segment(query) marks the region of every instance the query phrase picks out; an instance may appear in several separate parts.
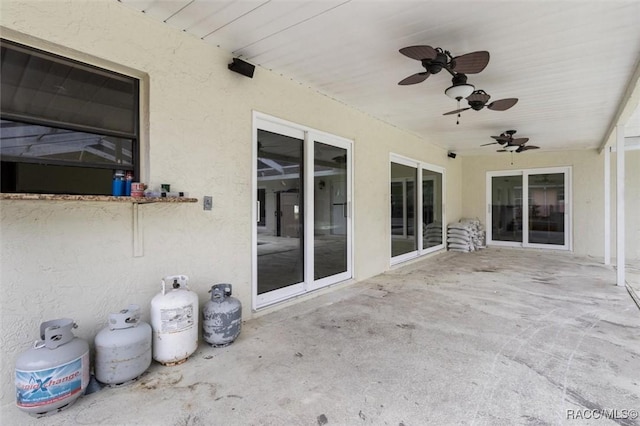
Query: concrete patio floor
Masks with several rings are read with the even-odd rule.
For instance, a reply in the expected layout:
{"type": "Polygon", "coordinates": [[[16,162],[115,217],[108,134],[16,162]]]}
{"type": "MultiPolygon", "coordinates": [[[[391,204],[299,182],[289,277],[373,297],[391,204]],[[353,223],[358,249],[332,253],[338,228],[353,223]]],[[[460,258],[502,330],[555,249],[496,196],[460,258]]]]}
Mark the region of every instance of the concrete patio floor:
{"type": "Polygon", "coordinates": [[[203,344],[185,364],[169,368],[154,363],[145,375],[131,385],[104,389],[83,397],[65,411],[37,420],[11,406],[2,407],[2,425],[359,425],[534,425],[555,424],[640,425],[636,410],[640,410],[640,310],[624,287],[615,287],[615,271],[591,259],[560,252],[489,248],[476,253],[443,253],[344,288],[265,315],[245,323],[238,341],[225,348],[213,348],[203,344]]]}

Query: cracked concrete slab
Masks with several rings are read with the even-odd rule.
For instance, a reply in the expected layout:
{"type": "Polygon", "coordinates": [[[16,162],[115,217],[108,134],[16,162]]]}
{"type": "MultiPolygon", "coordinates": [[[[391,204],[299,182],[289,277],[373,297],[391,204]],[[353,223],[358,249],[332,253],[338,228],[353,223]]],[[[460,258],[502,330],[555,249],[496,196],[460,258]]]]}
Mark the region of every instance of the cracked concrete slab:
{"type": "Polygon", "coordinates": [[[505,425],[584,424],[568,417],[617,410],[615,419],[599,419],[597,425],[640,425],[628,410],[640,410],[640,311],[624,288],[615,286],[615,271],[594,260],[563,252],[489,248],[476,253],[442,253],[334,292],[317,297],[246,322],[238,340],[226,348],[213,348],[203,344],[186,363],[171,368],[155,364],[144,376],[130,385],[105,389],[83,397],[62,412],[37,420],[11,406],[2,407],[2,424],[11,425],[385,425],[505,425]]]}

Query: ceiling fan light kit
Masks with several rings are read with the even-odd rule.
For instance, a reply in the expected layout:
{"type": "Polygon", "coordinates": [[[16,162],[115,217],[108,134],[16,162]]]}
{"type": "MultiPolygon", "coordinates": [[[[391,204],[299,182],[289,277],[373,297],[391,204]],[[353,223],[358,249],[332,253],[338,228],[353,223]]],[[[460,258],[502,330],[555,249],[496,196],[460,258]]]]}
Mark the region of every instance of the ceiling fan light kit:
{"type": "MultiPolygon", "coordinates": [[[[432,74],[436,74],[445,69],[452,77],[452,85],[445,90],[445,94],[458,102],[458,109],[442,114],[447,115],[457,114],[458,120],[455,124],[459,124],[460,113],[471,109],[477,111],[485,108],[496,111],[504,111],[512,107],[518,102],[518,98],[506,98],[488,103],[491,96],[482,90],[476,90],[474,86],[468,83],[466,74],[473,74],[481,72],[488,64],[490,56],[488,51],[478,51],[462,55],[454,58],[450,52],[439,47],[435,48],[427,45],[416,45],[402,48],[398,52],[412,59],[419,61],[425,70],[409,76],[400,81],[398,85],[411,85],[423,82],[432,74]],[[461,99],[466,99],[469,106],[464,108],[460,108],[461,99]]],[[[529,138],[513,139],[514,130],[508,130],[499,136],[491,136],[497,141],[482,146],[496,144],[505,145],[497,152],[514,152],[518,153],[531,149],[539,148],[532,146],[524,147],[529,138]]]]}
{"type": "Polygon", "coordinates": [[[452,79],[452,85],[445,90],[445,94],[451,98],[460,101],[461,99],[469,97],[474,92],[475,88],[472,84],[467,84],[467,79],[466,75],[462,74],[456,74],[452,79]]]}

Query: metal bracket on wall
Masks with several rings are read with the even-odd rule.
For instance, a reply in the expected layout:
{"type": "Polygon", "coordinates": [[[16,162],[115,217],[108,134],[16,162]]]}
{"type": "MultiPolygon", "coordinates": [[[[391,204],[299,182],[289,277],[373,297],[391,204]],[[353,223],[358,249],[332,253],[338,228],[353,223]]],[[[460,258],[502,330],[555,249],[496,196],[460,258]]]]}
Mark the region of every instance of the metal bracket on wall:
{"type": "Polygon", "coordinates": [[[140,215],[139,207],[139,203],[132,203],[132,237],[133,257],[141,257],[144,255],[143,234],[140,215]]]}

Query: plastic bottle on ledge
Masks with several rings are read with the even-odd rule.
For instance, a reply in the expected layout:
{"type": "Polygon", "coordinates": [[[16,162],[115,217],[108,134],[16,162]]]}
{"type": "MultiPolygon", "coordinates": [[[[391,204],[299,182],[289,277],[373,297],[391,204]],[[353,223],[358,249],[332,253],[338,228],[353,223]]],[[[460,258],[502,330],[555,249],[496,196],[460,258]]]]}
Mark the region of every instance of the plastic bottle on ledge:
{"type": "Polygon", "coordinates": [[[122,170],[116,170],[113,177],[112,186],[112,196],[123,196],[125,191],[125,172],[122,170]]]}
{"type": "Polygon", "coordinates": [[[133,179],[133,172],[131,171],[127,171],[125,175],[125,180],[124,195],[127,196],[131,196],[131,186],[133,179]]]}

